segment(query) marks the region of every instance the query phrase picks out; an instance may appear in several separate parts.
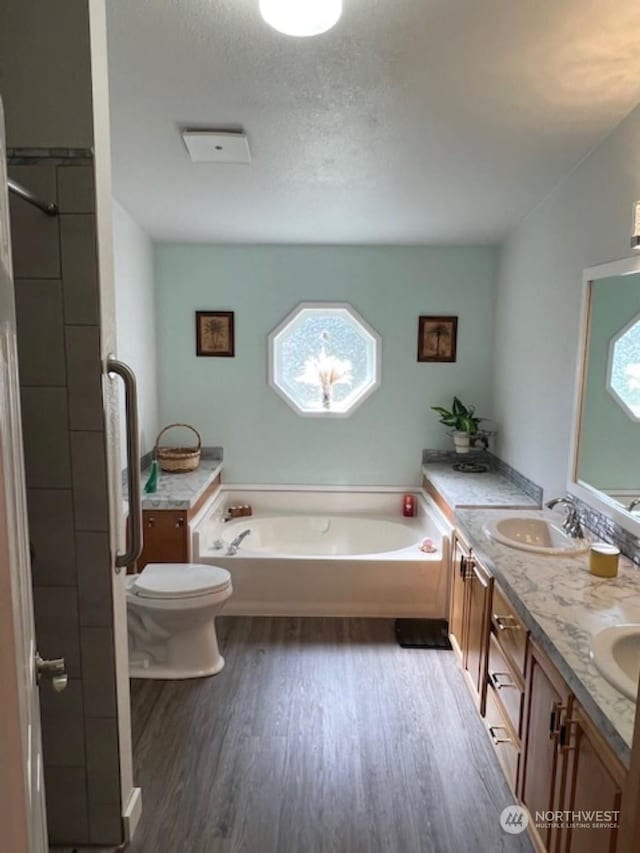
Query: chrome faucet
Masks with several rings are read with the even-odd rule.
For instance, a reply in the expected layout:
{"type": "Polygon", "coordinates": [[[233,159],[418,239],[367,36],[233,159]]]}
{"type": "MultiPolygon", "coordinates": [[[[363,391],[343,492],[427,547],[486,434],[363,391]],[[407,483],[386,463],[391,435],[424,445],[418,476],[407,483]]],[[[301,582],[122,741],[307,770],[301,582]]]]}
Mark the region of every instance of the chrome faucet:
{"type": "Polygon", "coordinates": [[[251,531],[250,529],[247,529],[244,531],[235,538],[232,541],[229,545],[226,554],[228,556],[234,556],[237,552],[240,546],[244,539],[250,535],[251,531]]]}
{"type": "Polygon", "coordinates": [[[631,501],[627,507],[626,506],[627,511],[631,512],[633,511],[635,507],[640,505],[640,498],[636,498],[631,501]]]}
{"type": "Polygon", "coordinates": [[[567,516],[561,528],[571,537],[578,539],[584,538],[584,533],[581,524],[579,511],[573,499],[569,497],[558,497],[547,502],[546,507],[553,510],[556,506],[563,505],[567,507],[567,516]]]}

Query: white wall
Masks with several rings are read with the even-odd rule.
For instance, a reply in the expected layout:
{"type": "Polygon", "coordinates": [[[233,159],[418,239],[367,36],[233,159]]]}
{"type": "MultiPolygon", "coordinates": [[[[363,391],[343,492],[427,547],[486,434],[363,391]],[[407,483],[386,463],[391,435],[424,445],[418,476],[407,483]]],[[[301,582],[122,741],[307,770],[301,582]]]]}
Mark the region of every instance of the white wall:
{"type": "Polygon", "coordinates": [[[500,431],[498,451],[502,458],[544,487],[547,498],[562,493],[566,485],[573,404],[582,271],[586,267],[629,256],[632,204],[640,195],[640,108],[638,108],[535,209],[517,227],[502,247],[496,305],[496,343],[494,353],[494,408],[500,431]]]}
{"type": "MultiPolygon", "coordinates": [[[[138,399],[140,423],[141,450],[143,454],[152,449],[158,430],[158,396],[156,366],[156,342],[153,267],[153,246],[149,237],[132,218],[128,212],[114,199],[113,212],[117,355],[135,370],[138,382],[138,399]]],[[[124,419],[121,419],[121,443],[122,467],[126,467],[126,451],[124,437],[124,419]]]]}

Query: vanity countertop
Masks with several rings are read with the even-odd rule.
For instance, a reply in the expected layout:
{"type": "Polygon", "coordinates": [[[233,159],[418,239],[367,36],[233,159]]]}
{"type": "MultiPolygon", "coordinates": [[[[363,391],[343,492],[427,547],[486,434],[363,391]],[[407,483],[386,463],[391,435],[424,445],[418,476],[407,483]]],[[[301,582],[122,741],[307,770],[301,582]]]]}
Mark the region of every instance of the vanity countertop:
{"type": "Polygon", "coordinates": [[[423,476],[429,480],[452,509],[492,507],[493,508],[538,508],[538,503],[500,472],[491,469],[485,473],[474,474],[454,471],[451,463],[431,462],[422,465],[423,476]]]}
{"type": "MultiPolygon", "coordinates": [[[[188,510],[193,508],[217,476],[221,473],[223,466],[221,460],[202,459],[197,469],[192,472],[175,474],[159,471],[158,491],[152,494],[142,493],[142,510],[188,510]]],[[[142,485],[143,489],[149,474],[148,470],[142,473],[142,485]]]]}
{"type": "MultiPolygon", "coordinates": [[[[490,540],[483,531],[484,524],[498,516],[496,510],[456,510],[460,529],[479,559],[494,576],[531,632],[531,636],[547,654],[623,763],[629,765],[636,704],[622,695],[602,677],[589,657],[592,636],[603,628],[628,622],[640,622],[640,569],[625,558],[621,558],[619,576],[613,580],[593,577],[588,571],[586,554],[570,558],[540,555],[517,550],[490,540]]],[[[557,514],[539,510],[517,513],[532,517],[560,518],[557,514]]]]}

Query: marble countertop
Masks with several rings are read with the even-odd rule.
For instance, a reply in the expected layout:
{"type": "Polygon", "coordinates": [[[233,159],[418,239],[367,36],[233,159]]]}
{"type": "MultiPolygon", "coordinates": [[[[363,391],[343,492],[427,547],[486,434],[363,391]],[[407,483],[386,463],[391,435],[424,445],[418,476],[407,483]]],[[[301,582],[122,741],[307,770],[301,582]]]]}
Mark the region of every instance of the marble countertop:
{"type": "Polygon", "coordinates": [[[167,510],[187,510],[193,508],[214,479],[222,471],[223,465],[220,460],[202,459],[197,469],[193,472],[173,474],[160,471],[159,476],[158,491],[152,494],[144,494],[144,486],[149,474],[148,470],[142,473],[142,510],[158,509],[167,510]]]}
{"type": "Polygon", "coordinates": [[[452,509],[491,507],[497,508],[538,507],[536,502],[502,474],[492,470],[479,474],[472,474],[453,471],[451,463],[427,463],[422,467],[423,474],[433,485],[452,509]]]}
{"type": "MultiPolygon", "coordinates": [[[[586,554],[571,558],[539,555],[514,549],[490,540],[483,531],[484,524],[498,516],[496,510],[456,510],[460,529],[479,559],[494,576],[531,632],[532,638],[542,647],[623,763],[629,765],[636,704],[623,696],[602,677],[590,658],[591,639],[600,629],[627,622],[640,622],[640,570],[625,558],[621,558],[619,576],[613,580],[593,577],[588,571],[586,554]]],[[[556,513],[538,510],[517,513],[532,517],[562,518],[556,513]]]]}

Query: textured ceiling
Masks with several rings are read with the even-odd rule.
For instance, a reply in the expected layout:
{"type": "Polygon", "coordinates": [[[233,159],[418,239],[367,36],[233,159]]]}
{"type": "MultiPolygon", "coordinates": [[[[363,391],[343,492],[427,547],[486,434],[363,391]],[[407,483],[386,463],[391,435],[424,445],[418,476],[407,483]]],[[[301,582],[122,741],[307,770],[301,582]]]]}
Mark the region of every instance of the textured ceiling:
{"type": "Polygon", "coordinates": [[[640,101],[640,2],[628,0],[344,0],[344,16],[334,31],[310,40],[281,36],[261,21],[257,0],[107,0],[110,68],[114,194],[155,239],[224,242],[347,243],[449,243],[497,241],[640,101]],[[250,166],[191,164],[178,130],[187,125],[246,129],[254,158],[250,166]]]}

